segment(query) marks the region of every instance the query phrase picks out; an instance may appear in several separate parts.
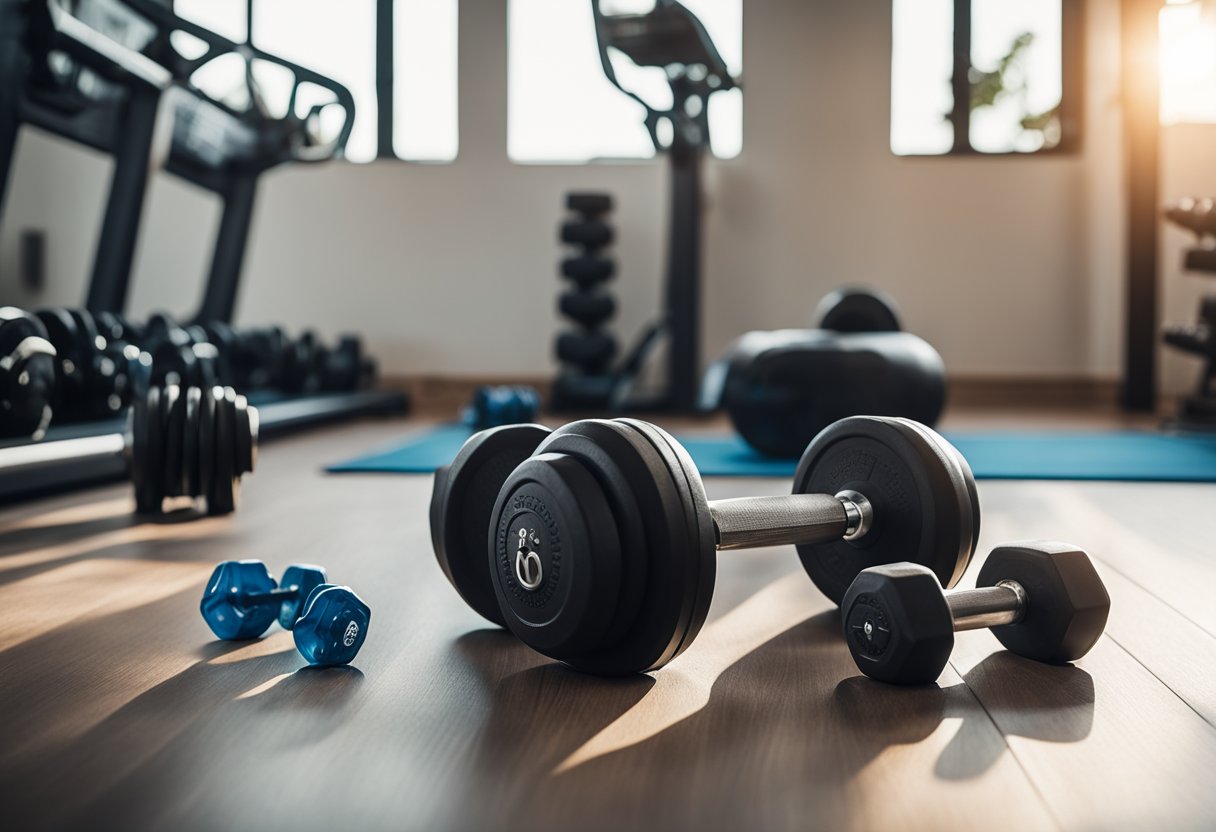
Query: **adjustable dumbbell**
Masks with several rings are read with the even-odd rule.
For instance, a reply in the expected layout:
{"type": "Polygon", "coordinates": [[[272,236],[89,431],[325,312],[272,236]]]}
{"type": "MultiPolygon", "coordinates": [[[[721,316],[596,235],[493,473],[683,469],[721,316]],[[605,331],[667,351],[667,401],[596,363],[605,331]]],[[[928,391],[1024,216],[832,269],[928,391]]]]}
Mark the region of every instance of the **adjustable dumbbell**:
{"type": "Polygon", "coordinates": [[[33,315],[14,307],[0,307],[0,436],[26,436],[40,439],[51,422],[56,379],[56,352],[42,323],[33,315]]]}
{"type": "Polygon", "coordinates": [[[923,684],[937,680],[949,659],[956,631],[988,628],[1010,652],[1038,661],[1057,664],[1075,661],[1087,653],[1102,634],[1108,617],[1110,597],[1086,552],[1059,542],[1035,541],[1004,545],[993,550],[979,572],[976,589],[943,592],[937,576],[922,566],[907,562],[868,568],[860,573],[846,594],[841,607],[846,640],[858,668],[869,677],[892,683],[923,684]]]}
{"type": "Polygon", "coordinates": [[[152,388],[134,402],[130,410],[126,432],[30,444],[0,449],[0,476],[26,476],[34,485],[40,481],[40,472],[60,467],[69,462],[85,470],[116,457],[125,462],[134,487],[138,512],[155,514],[163,510],[165,498],[184,497],[205,501],[206,514],[227,514],[235,509],[241,475],[253,471],[258,431],[257,411],[230,388],[182,388],[172,385],[152,388]]]}
{"type": "Polygon", "coordinates": [[[311,666],[346,665],[355,657],[365,640],[370,621],[370,607],[349,587],[328,583],[325,570],[320,566],[292,565],[284,572],[282,582],[277,584],[262,561],[255,560],[235,560],[218,563],[200,601],[200,613],[215,635],[222,640],[252,639],[261,636],[277,618],[283,629],[292,630],[297,648],[311,666]]]}
{"type": "Polygon", "coordinates": [[[975,548],[980,516],[975,486],[968,464],[950,444],[926,426],[898,418],[854,417],[830,425],[811,442],[798,465],[792,495],[708,502],[696,467],[677,441],[657,426],[631,419],[576,421],[554,431],[532,424],[486,430],[469,438],[449,467],[437,471],[430,510],[432,541],[440,567],[466,603],[486,619],[506,627],[537,651],[580,670],[604,674],[625,674],[658,669],[690,645],[704,621],[714,586],[715,550],[793,544],[812,581],[837,603],[857,574],[868,566],[911,559],[928,567],[942,585],[952,586],[961,577],[975,548]]]}

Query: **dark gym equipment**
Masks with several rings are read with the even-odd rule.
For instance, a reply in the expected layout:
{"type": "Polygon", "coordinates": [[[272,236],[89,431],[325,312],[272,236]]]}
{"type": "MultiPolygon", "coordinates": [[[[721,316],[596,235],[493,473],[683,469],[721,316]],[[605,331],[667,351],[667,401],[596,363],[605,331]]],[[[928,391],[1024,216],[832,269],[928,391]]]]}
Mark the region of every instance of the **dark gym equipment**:
{"type": "MultiPolygon", "coordinates": [[[[1174,425],[1183,428],[1216,429],[1216,293],[1201,297],[1197,323],[1191,324],[1165,324],[1162,336],[1167,345],[1200,359],[1202,364],[1194,391],[1182,399],[1174,425]]],[[[1199,242],[1185,253],[1184,269],[1216,276],[1216,202],[1209,198],[1188,198],[1166,207],[1165,214],[1167,219],[1196,234],[1199,242]]]]}
{"type": "Polygon", "coordinates": [[[15,307],[0,307],[0,437],[14,436],[41,439],[49,426],[52,416],[52,403],[55,390],[56,351],[48,339],[46,329],[37,318],[15,307]]]}
{"type": "Polygon", "coordinates": [[[327,583],[325,570],[320,566],[293,565],[284,572],[282,583],[277,585],[263,562],[257,560],[223,561],[214,570],[200,603],[203,618],[218,638],[226,640],[259,638],[277,618],[283,629],[292,630],[297,648],[311,666],[336,666],[348,664],[355,657],[365,640],[370,620],[370,607],[348,587],[327,583]]]}
{"type": "MultiPolygon", "coordinates": [[[[551,407],[558,410],[669,410],[689,412],[695,410],[699,375],[701,236],[702,212],[701,169],[710,141],[707,101],[715,93],[738,86],[700,20],[676,0],[657,0],[653,9],[643,14],[605,14],[598,0],[592,2],[601,66],[609,81],[645,109],[645,124],[656,151],[668,157],[671,173],[670,219],[663,310],[661,317],[646,328],[618,366],[610,370],[602,361],[593,362],[594,372],[578,374],[563,372],[554,383],[551,407]],[[619,83],[608,52],[614,49],[642,67],[660,67],[666,72],[671,92],[671,106],[661,109],[619,83]],[[664,340],[668,343],[665,388],[650,396],[635,388],[648,361],[664,340]]],[[[586,219],[563,226],[562,240],[602,246],[612,239],[599,222],[586,219]]],[[[562,265],[563,274],[583,286],[608,277],[596,277],[607,267],[569,258],[562,265]]],[[[568,205],[573,210],[593,215],[607,211],[611,204],[606,194],[577,195],[568,205]]]]}
{"type": "Polygon", "coordinates": [[[884,293],[864,287],[845,287],[831,292],[823,298],[817,308],[818,328],[844,333],[900,331],[901,327],[893,299],[884,293]]]}
{"type": "MultiPolygon", "coordinates": [[[[127,342],[111,340],[87,310],[56,307],[35,311],[35,315],[45,327],[48,339],[56,351],[56,391],[53,407],[56,424],[113,418],[125,410],[134,397],[146,391],[151,380],[150,359],[136,347],[132,353],[127,342]]],[[[106,329],[113,331],[115,318],[110,315],[106,329]]],[[[203,380],[193,381],[196,386],[203,386],[203,380]]],[[[214,386],[213,378],[205,386],[214,386]]]]}
{"type": "Polygon", "coordinates": [[[601,409],[608,406],[611,393],[616,385],[616,377],[611,365],[617,351],[616,338],[604,327],[615,312],[616,302],[606,285],[615,273],[615,263],[603,249],[613,241],[613,230],[606,217],[613,207],[611,195],[598,193],[569,193],[566,198],[566,207],[578,217],[562,223],[560,237],[562,242],[576,247],[576,253],[563,259],[561,272],[571,283],[559,296],[559,313],[575,324],[575,328],[559,332],[555,342],[555,354],[562,366],[552,388],[551,408],[558,411],[601,409]]]}
{"type": "Polygon", "coordinates": [[[679,443],[655,425],[630,419],[577,421],[551,432],[535,424],[485,430],[469,439],[450,466],[436,472],[430,512],[432,541],[440,567],[466,603],[486,619],[507,627],[529,646],[576,669],[601,674],[626,674],[658,669],[690,645],[704,621],[714,584],[715,550],[793,544],[812,581],[836,602],[865,567],[909,558],[926,565],[943,585],[953,586],[970,562],[979,528],[978,498],[967,462],[930,428],[902,419],[856,417],[836,423],[811,442],[799,465],[791,495],[708,502],[695,467],[679,443]]]}
{"type": "Polygon", "coordinates": [[[218,515],[232,512],[236,506],[240,477],[253,470],[259,431],[258,412],[230,388],[182,388],[173,385],[151,388],[132,404],[125,431],[0,448],[0,496],[24,496],[62,486],[66,476],[73,482],[91,482],[115,477],[116,470],[129,476],[134,486],[138,513],[157,514],[164,510],[165,498],[183,497],[205,502],[205,514],[218,515]]]}
{"type": "Polygon", "coordinates": [[[872,678],[899,684],[926,684],[938,679],[950,656],[956,631],[988,628],[1010,652],[1038,661],[1058,664],[1075,661],[1087,653],[1102,634],[1109,614],[1110,598],[1087,553],[1066,543],[1034,541],[1004,545],[993,550],[980,570],[976,589],[943,592],[936,576],[924,567],[906,562],[866,568],[849,587],[841,607],[846,640],[859,669],[872,678]]]}
{"type": "Polygon", "coordinates": [[[155,0],[0,0],[0,202],[2,206],[20,124],[29,124],[112,156],[114,170],[86,304],[89,311],[123,312],[143,206],[148,174],[155,164],[154,143],[158,134],[170,137],[163,169],[219,197],[224,206],[205,294],[197,314],[199,320],[231,320],[250,225],[257,182],[262,173],[283,163],[322,161],[341,154],[353,125],[354,99],[347,89],[333,80],[265,52],[250,44],[237,44],[174,14],[170,4],[155,0]],[[233,107],[233,96],[209,95],[205,70],[233,60],[244,66],[244,107],[233,107]],[[272,76],[288,85],[282,106],[258,82],[272,76]],[[341,117],[332,133],[322,136],[321,113],[340,109],[341,117]]]}
{"type": "Polygon", "coordinates": [[[471,402],[462,412],[462,420],[474,430],[479,431],[501,426],[536,422],[540,407],[540,397],[535,389],[527,386],[481,386],[475,390],[471,402]]]}
{"type": "Polygon", "coordinates": [[[939,354],[924,340],[907,332],[863,332],[841,333],[824,330],[782,330],[748,332],[731,346],[723,357],[707,370],[702,391],[702,407],[709,410],[725,407],[738,434],[760,453],[778,457],[797,457],[818,432],[837,420],[854,415],[902,416],[932,426],[940,416],[945,402],[945,370],[939,354]]]}

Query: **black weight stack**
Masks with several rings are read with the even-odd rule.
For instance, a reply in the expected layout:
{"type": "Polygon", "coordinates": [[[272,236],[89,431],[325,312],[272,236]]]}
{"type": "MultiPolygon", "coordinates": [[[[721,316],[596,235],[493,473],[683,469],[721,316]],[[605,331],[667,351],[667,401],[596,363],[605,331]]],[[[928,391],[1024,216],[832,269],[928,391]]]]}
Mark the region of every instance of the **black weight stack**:
{"type": "Polygon", "coordinates": [[[555,352],[561,367],[552,389],[551,408],[556,411],[578,411],[599,410],[608,406],[614,384],[612,366],[617,350],[616,339],[605,327],[616,311],[616,299],[606,286],[615,274],[616,266],[608,251],[614,240],[614,229],[608,219],[614,205],[610,194],[573,191],[566,196],[567,218],[560,224],[559,241],[570,248],[559,267],[565,285],[558,299],[558,311],[571,325],[557,334],[555,352]]]}

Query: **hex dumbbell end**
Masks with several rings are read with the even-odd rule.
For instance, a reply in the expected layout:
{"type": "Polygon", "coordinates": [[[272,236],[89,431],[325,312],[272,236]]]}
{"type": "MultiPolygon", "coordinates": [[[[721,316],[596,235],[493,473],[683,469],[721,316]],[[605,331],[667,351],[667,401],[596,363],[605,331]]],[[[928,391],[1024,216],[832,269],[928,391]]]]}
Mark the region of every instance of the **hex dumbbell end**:
{"type": "Polygon", "coordinates": [[[1016,654],[1039,661],[1056,664],[1072,662],[1084,656],[1094,645],[1104,630],[1109,615],[1110,601],[1109,595],[1088,554],[1081,549],[1066,543],[1050,541],[1023,541],[1000,546],[991,552],[977,576],[977,586],[985,587],[1004,582],[1016,582],[1024,590],[1026,598],[1024,614],[1014,623],[992,627],[992,632],[1005,647],[1016,654]]]}
{"type": "Polygon", "coordinates": [[[841,605],[845,639],[857,665],[867,676],[881,681],[902,684],[927,684],[937,679],[946,664],[953,646],[954,627],[950,609],[936,575],[926,567],[910,563],[898,563],[862,570],[847,591],[841,605]]]}
{"type": "Polygon", "coordinates": [[[350,587],[322,584],[313,589],[305,601],[300,617],[293,630],[296,647],[310,665],[321,667],[348,665],[359,651],[367,635],[371,612],[370,608],[350,587]]]}

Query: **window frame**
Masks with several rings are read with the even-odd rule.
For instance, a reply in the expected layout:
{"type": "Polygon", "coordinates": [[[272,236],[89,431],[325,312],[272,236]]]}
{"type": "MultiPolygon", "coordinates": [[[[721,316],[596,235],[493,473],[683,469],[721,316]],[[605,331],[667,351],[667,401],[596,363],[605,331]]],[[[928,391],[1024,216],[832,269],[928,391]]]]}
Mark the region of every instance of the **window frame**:
{"type": "Polygon", "coordinates": [[[946,117],[953,130],[952,148],[941,153],[921,153],[899,154],[890,149],[890,138],[888,134],[888,150],[894,157],[910,159],[939,159],[960,157],[996,159],[1046,157],[1074,155],[1082,149],[1085,50],[1083,0],[1060,0],[1061,14],[1061,90],[1060,113],[1061,135],[1059,143],[1052,147],[1029,151],[1010,150],[994,152],[979,150],[972,146],[970,136],[971,111],[969,106],[971,91],[972,1],[968,0],[953,0],[954,21],[951,90],[953,105],[946,117]]]}
{"type": "MultiPolygon", "coordinates": [[[[435,165],[452,164],[458,160],[460,152],[458,141],[456,153],[451,160],[415,160],[398,156],[394,149],[395,38],[395,0],[376,0],[375,26],[374,87],[376,98],[376,155],[368,162],[354,162],[344,156],[333,161],[357,165],[370,164],[385,161],[391,161],[417,165],[435,165]]],[[[245,44],[254,45],[254,4],[259,0],[245,0],[245,44]]]]}

